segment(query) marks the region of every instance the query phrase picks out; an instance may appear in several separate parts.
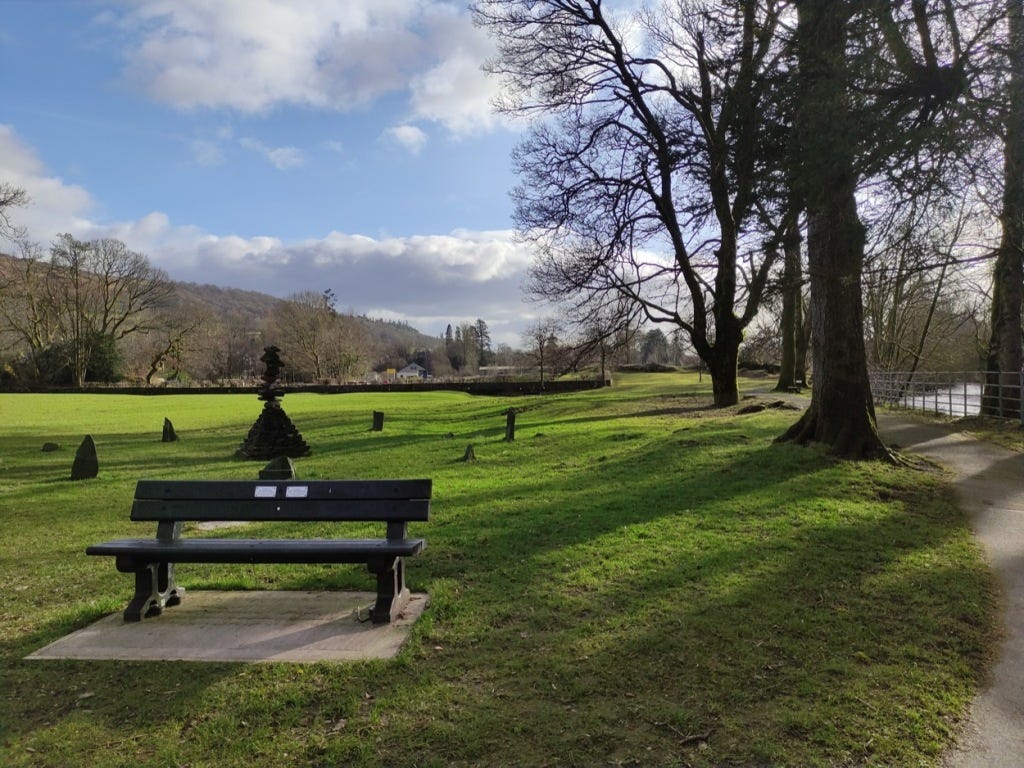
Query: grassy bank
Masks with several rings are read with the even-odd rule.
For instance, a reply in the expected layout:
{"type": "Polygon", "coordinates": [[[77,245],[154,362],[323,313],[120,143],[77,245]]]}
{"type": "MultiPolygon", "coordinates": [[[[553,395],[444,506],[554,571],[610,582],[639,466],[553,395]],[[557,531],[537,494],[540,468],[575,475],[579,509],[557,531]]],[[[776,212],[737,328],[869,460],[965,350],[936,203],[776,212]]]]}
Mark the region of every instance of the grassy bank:
{"type": "MultiPolygon", "coordinates": [[[[509,399],[441,393],[285,397],[284,406],[315,454],[296,463],[302,477],[433,477],[435,493],[433,521],[413,530],[427,537],[429,549],[407,569],[411,588],[430,593],[432,602],[397,661],[342,665],[261,665],[23,661],[25,654],[124,605],[130,581],[106,559],[84,557],[85,545],[136,531],[127,519],[134,482],[141,477],[252,478],[261,464],[231,457],[260,410],[256,398],[0,395],[0,690],[0,764],[16,766],[657,765],[933,765],[979,680],[992,639],[993,585],[941,478],[902,468],[834,462],[814,450],[771,444],[797,413],[769,410],[749,416],[709,409],[708,386],[683,375],[632,375],[601,392],[509,399]],[[97,440],[102,475],[83,484],[66,481],[74,449],[86,432],[97,440]],[[504,443],[504,410],[519,407],[517,441],[504,443]],[[160,444],[163,417],[173,420],[181,441],[160,444]],[[372,410],[387,414],[383,433],[369,432],[372,410]],[[39,451],[46,440],[64,446],[57,454],[39,451]],[[458,461],[472,442],[477,462],[458,461]]],[[[359,566],[181,566],[178,579],[188,588],[366,589],[369,577],[359,566]]]]}

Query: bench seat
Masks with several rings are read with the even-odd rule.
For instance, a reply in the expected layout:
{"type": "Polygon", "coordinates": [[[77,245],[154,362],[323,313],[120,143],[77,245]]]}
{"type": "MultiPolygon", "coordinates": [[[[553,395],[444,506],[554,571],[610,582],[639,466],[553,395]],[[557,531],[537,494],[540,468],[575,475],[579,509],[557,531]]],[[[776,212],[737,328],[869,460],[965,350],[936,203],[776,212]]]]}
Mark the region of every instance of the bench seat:
{"type": "Polygon", "coordinates": [[[122,563],[148,562],[154,560],[184,563],[363,563],[370,558],[389,557],[408,557],[418,555],[425,546],[425,539],[406,539],[394,541],[383,539],[182,539],[166,542],[149,539],[123,539],[90,546],[86,551],[88,555],[113,556],[118,559],[118,569],[127,572],[135,571],[135,567],[121,568],[122,563]]]}

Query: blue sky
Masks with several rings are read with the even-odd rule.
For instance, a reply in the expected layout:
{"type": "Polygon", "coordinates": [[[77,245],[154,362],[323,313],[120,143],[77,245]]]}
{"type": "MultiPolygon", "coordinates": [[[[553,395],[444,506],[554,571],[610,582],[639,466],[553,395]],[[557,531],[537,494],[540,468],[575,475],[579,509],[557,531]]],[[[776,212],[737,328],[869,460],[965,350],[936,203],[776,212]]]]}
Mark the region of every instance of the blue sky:
{"type": "Polygon", "coordinates": [[[0,0],[0,178],[27,188],[33,204],[13,214],[35,241],[46,244],[60,231],[84,238],[119,237],[176,279],[250,289],[282,296],[301,290],[334,289],[342,309],[407,321],[426,333],[440,334],[447,323],[485,318],[495,339],[517,345],[522,327],[545,308],[524,301],[520,286],[531,255],[513,236],[508,192],[515,183],[509,160],[518,132],[489,107],[498,85],[479,70],[492,48],[484,34],[473,27],[463,4],[423,0],[0,0]]]}

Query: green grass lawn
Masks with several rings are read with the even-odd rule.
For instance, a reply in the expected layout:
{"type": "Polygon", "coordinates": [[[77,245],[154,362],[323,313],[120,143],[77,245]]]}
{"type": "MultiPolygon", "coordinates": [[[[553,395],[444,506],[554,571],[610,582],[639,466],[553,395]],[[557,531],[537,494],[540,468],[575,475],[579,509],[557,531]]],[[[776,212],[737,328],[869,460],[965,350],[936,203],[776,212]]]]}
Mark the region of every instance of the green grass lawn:
{"type": "MultiPolygon", "coordinates": [[[[141,477],[254,478],[262,464],[232,458],[261,407],[255,396],[0,395],[0,763],[6,766],[677,765],[934,765],[983,677],[994,640],[996,601],[993,583],[943,478],[905,468],[833,461],[817,450],[771,443],[799,414],[775,409],[751,415],[710,409],[709,384],[691,376],[636,374],[601,392],[513,399],[446,393],[287,396],[282,403],[315,453],[296,462],[301,478],[433,477],[433,520],[412,530],[428,539],[428,550],[408,566],[409,585],[432,599],[397,661],[306,665],[24,661],[35,649],[124,606],[132,587],[110,559],[85,557],[87,544],[145,532],[127,520],[135,481],[141,477]],[[76,484],[67,480],[76,444],[89,432],[98,444],[101,477],[76,484]],[[504,443],[504,410],[519,406],[516,442],[504,443]],[[160,443],[163,417],[173,420],[180,442],[160,443]],[[369,432],[373,409],[386,412],[384,432],[369,432]],[[40,452],[46,440],[62,444],[58,453],[40,452]],[[478,461],[459,461],[470,442],[478,461]]],[[[183,565],[177,577],[186,588],[369,589],[372,580],[362,567],[183,565]]]]}

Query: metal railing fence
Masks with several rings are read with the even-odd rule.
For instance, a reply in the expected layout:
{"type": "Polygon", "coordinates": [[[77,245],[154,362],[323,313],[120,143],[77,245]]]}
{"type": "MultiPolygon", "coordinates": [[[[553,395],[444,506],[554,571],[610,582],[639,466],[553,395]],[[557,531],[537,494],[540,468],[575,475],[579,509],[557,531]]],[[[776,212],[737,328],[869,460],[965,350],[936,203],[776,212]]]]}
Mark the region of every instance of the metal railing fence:
{"type": "Polygon", "coordinates": [[[904,372],[874,371],[869,374],[873,397],[877,404],[947,415],[953,417],[975,416],[980,414],[1018,420],[1024,425],[1024,410],[1021,406],[1022,387],[1024,387],[1024,372],[1007,373],[989,372],[904,372]]]}

